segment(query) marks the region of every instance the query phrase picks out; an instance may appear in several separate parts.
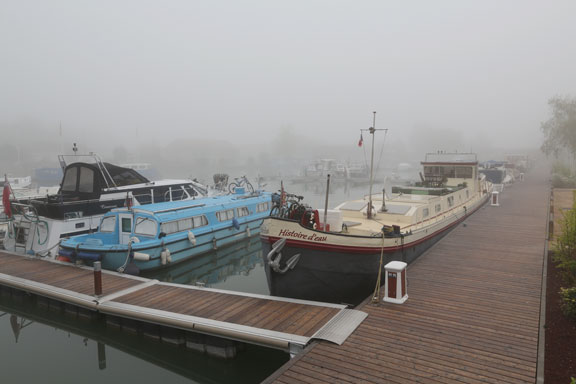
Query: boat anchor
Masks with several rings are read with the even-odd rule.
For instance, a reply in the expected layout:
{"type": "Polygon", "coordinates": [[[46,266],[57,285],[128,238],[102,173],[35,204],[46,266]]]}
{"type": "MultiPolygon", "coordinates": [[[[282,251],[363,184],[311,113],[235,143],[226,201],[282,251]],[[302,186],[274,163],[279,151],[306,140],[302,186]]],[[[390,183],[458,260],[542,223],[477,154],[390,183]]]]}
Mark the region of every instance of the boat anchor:
{"type": "Polygon", "coordinates": [[[280,268],[280,264],[282,257],[281,251],[286,243],[286,239],[284,238],[279,240],[274,243],[271,250],[267,255],[267,259],[269,267],[275,272],[283,274],[287,272],[289,269],[293,269],[299,261],[301,254],[297,254],[292,256],[286,263],[284,268],[280,268]]]}

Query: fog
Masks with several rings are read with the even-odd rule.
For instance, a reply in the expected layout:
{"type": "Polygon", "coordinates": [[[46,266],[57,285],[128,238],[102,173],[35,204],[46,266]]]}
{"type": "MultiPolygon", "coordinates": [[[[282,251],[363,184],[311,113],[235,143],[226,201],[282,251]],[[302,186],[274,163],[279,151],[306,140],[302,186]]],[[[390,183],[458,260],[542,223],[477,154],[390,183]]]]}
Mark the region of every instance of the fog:
{"type": "MultiPolygon", "coordinates": [[[[0,172],[23,176],[39,166],[57,166],[57,153],[71,153],[72,143],[77,143],[81,152],[96,151],[108,160],[119,162],[150,162],[160,168],[164,176],[179,177],[215,172],[242,173],[286,173],[289,167],[297,169],[310,159],[328,157],[346,161],[366,161],[367,145],[358,148],[360,130],[372,126],[372,111],[377,111],[376,127],[389,129],[376,135],[376,154],[383,148],[383,162],[393,165],[401,161],[420,161],[426,152],[442,150],[478,153],[481,159],[497,158],[508,152],[536,152],[541,142],[540,123],[549,117],[547,100],[554,95],[575,95],[576,83],[576,52],[574,48],[576,2],[570,1],[433,1],[392,2],[376,1],[163,1],[52,1],[0,1],[0,172]]],[[[364,143],[369,145],[369,135],[364,133],[364,143]]]]}

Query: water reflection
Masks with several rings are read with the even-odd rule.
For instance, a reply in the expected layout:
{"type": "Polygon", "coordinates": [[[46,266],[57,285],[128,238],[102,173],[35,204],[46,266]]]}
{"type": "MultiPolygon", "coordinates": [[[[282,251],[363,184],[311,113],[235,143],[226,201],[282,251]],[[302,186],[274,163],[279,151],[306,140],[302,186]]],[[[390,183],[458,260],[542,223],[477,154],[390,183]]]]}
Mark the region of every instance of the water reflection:
{"type": "Polygon", "coordinates": [[[10,318],[10,323],[15,340],[16,344],[18,342],[18,338],[22,329],[32,324],[33,322],[28,320],[23,317],[19,317],[11,313],[10,318]]]}
{"type": "Polygon", "coordinates": [[[261,381],[289,359],[288,355],[279,351],[248,345],[233,360],[222,360],[186,349],[152,340],[140,335],[127,333],[114,328],[107,327],[102,319],[70,316],[62,311],[39,306],[34,296],[19,294],[12,296],[6,294],[5,288],[0,296],[0,337],[3,341],[3,347],[0,353],[3,368],[0,377],[3,382],[35,382],[40,381],[97,383],[124,382],[138,377],[139,383],[176,382],[221,383],[256,383],[261,381]],[[34,363],[34,369],[22,369],[24,365],[34,363]]]}
{"type": "MultiPolygon", "coordinates": [[[[154,278],[161,281],[181,284],[198,285],[202,285],[208,287],[214,287],[225,282],[229,278],[233,276],[240,275],[249,278],[250,274],[257,268],[262,269],[261,246],[260,240],[258,235],[253,235],[251,238],[223,247],[190,260],[156,272],[150,272],[142,273],[142,277],[154,278]]],[[[236,290],[243,291],[242,287],[236,287],[236,290]]]]}

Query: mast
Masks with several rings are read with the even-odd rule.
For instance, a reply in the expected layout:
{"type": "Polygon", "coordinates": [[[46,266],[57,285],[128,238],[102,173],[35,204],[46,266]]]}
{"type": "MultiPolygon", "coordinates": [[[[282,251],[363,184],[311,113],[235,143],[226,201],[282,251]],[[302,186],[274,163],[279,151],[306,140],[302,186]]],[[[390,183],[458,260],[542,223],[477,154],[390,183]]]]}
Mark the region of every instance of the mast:
{"type": "MultiPolygon", "coordinates": [[[[370,171],[369,195],[369,203],[367,213],[367,218],[370,219],[372,218],[372,192],[374,177],[374,172],[373,168],[374,162],[374,151],[375,131],[377,131],[375,127],[376,112],[374,110],[373,115],[373,122],[372,126],[368,129],[361,129],[361,131],[368,131],[372,136],[371,160],[370,171]]],[[[387,131],[387,129],[378,129],[378,130],[387,131]]]]}
{"type": "Polygon", "coordinates": [[[374,151],[375,129],[375,123],[376,113],[374,110],[373,115],[373,123],[372,127],[369,128],[369,131],[372,136],[371,160],[370,172],[369,195],[369,202],[367,214],[367,218],[370,219],[372,218],[372,197],[373,177],[373,173],[374,151]]]}

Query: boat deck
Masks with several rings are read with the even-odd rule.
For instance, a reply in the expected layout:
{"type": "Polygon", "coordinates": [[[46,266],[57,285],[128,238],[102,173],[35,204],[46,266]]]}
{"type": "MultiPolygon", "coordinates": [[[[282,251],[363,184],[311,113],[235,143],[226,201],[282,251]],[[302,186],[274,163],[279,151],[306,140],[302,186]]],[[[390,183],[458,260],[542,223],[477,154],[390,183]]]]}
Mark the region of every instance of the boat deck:
{"type": "Polygon", "coordinates": [[[377,383],[534,383],[543,370],[536,368],[543,362],[539,352],[541,321],[541,301],[549,194],[549,186],[540,175],[528,175],[526,180],[508,188],[501,194],[499,207],[485,206],[460,225],[411,265],[407,269],[409,299],[402,305],[381,302],[376,305],[366,302],[358,308],[368,313],[368,317],[341,346],[319,342],[314,344],[275,373],[265,382],[284,383],[358,382],[377,383]]]}
{"type": "Polygon", "coordinates": [[[63,263],[46,261],[0,251],[0,284],[92,310],[102,313],[180,329],[208,334],[277,348],[296,353],[300,351],[313,339],[322,339],[341,344],[365,317],[365,313],[338,305],[280,298],[167,283],[102,270],[103,295],[94,296],[94,273],[92,269],[74,266],[63,263]]]}

